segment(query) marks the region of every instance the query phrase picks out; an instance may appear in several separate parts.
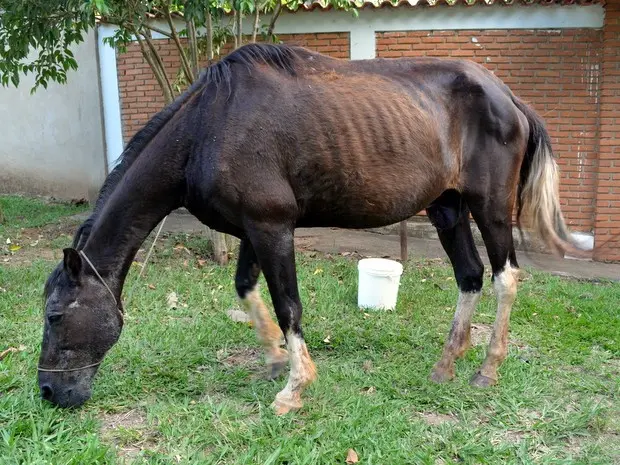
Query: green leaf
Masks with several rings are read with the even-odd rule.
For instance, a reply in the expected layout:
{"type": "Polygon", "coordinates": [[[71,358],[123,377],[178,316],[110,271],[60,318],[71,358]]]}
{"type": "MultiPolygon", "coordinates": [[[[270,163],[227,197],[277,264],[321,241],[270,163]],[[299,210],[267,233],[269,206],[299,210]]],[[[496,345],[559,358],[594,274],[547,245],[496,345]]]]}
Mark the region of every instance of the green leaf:
{"type": "Polygon", "coordinates": [[[94,0],[95,7],[102,13],[104,13],[108,11],[108,8],[106,4],[105,0],[94,0]]]}

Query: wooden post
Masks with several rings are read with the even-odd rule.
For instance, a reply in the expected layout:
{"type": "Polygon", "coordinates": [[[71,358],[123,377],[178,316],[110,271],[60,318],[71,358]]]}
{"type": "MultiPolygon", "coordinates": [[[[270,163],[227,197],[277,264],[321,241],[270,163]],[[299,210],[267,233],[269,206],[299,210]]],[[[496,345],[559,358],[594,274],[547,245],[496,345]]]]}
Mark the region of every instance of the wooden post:
{"type": "Polygon", "coordinates": [[[400,237],[401,257],[401,261],[404,263],[408,260],[408,249],[407,226],[407,220],[400,221],[400,237]]]}

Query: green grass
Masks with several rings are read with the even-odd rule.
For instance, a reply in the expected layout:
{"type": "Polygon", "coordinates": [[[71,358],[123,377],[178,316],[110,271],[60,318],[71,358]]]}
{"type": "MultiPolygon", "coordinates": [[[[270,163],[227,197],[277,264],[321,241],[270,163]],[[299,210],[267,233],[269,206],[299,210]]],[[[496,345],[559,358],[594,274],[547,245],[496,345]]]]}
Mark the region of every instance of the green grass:
{"type": "MultiPolygon", "coordinates": [[[[457,365],[457,380],[440,386],[426,380],[448,331],[457,294],[450,267],[443,263],[409,263],[403,276],[398,308],[392,312],[362,312],[356,308],[356,262],[346,258],[313,258],[297,255],[306,339],[319,371],[319,380],[305,393],[306,406],[296,414],[276,418],[268,406],[286,380],[264,381],[254,332],[248,325],[229,321],[225,311],[236,304],[231,267],[198,266],[193,258],[184,266],[186,252],[171,250],[178,238],[159,251],[129,306],[123,336],[106,359],[97,377],[93,399],[79,410],[59,410],[39,400],[35,368],[41,337],[41,287],[53,263],[40,260],[28,267],[14,266],[0,269],[0,282],[7,292],[0,295],[0,348],[24,346],[25,350],[9,355],[0,365],[0,464],[150,463],[259,464],[343,464],[349,447],[356,450],[362,464],[620,464],[620,312],[620,284],[571,281],[536,272],[522,284],[512,317],[510,354],[501,369],[501,385],[487,390],[475,390],[466,383],[484,357],[484,346],[476,346],[457,365]],[[165,297],[172,290],[179,295],[180,308],[168,311],[165,297]]],[[[479,325],[492,323],[496,305],[488,284],[474,321],[479,325]]],[[[133,271],[127,286],[131,286],[136,275],[133,271]]]]}
{"type": "Polygon", "coordinates": [[[78,206],[62,202],[44,202],[40,200],[26,197],[4,195],[0,197],[0,202],[6,221],[0,225],[0,235],[11,229],[28,228],[35,228],[58,222],[60,218],[84,212],[88,210],[88,205],[80,205],[78,206]]]}
{"type": "MultiPolygon", "coordinates": [[[[439,355],[450,324],[457,295],[450,267],[442,262],[411,262],[406,267],[395,312],[363,312],[356,308],[356,261],[350,258],[297,256],[307,344],[319,370],[319,380],[305,393],[306,406],[296,414],[276,418],[268,406],[285,383],[284,377],[274,382],[265,380],[260,352],[252,327],[230,321],[225,311],[236,305],[233,281],[234,267],[216,267],[201,260],[211,249],[202,236],[179,234],[163,239],[129,306],[123,335],[104,362],[96,380],[93,398],[79,410],[59,410],[40,400],[36,380],[36,364],[41,340],[43,283],[55,264],[49,248],[59,249],[70,242],[67,216],[85,210],[67,205],[47,204],[19,197],[0,197],[11,224],[0,233],[19,239],[23,228],[39,228],[51,221],[35,247],[29,243],[35,238],[22,234],[23,248],[10,253],[0,264],[0,349],[20,348],[0,362],[0,465],[25,464],[181,463],[192,464],[344,464],[348,448],[356,449],[362,464],[620,464],[620,284],[569,280],[535,272],[520,287],[512,317],[509,355],[501,369],[500,386],[478,391],[467,382],[484,357],[484,344],[476,345],[457,365],[457,380],[442,386],[430,383],[427,376],[439,355]],[[179,297],[179,308],[168,310],[165,297],[173,290],[179,297]]],[[[484,329],[493,323],[496,304],[488,282],[474,321],[484,329]]],[[[132,270],[125,290],[133,286],[137,270],[132,270]]]]}
{"type": "MultiPolygon", "coordinates": [[[[71,237],[80,221],[74,216],[88,211],[88,205],[76,205],[64,202],[50,201],[19,196],[2,195],[0,199],[0,207],[4,215],[4,219],[0,226],[0,265],[17,262],[30,263],[32,258],[40,257],[42,251],[53,255],[51,250],[59,251],[71,243],[71,237]]],[[[0,289],[3,284],[0,280],[0,289]]]]}

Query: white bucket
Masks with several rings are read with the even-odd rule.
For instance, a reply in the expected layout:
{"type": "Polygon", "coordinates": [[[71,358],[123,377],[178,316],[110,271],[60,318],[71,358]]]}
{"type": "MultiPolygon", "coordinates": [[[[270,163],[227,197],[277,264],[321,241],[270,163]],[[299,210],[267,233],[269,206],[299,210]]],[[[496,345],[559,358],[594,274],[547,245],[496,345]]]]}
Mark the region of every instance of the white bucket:
{"type": "Polygon", "coordinates": [[[383,309],[391,310],[395,308],[396,304],[400,280],[403,270],[403,266],[396,261],[378,258],[361,259],[358,264],[359,275],[358,292],[358,307],[364,308],[383,309]]]}

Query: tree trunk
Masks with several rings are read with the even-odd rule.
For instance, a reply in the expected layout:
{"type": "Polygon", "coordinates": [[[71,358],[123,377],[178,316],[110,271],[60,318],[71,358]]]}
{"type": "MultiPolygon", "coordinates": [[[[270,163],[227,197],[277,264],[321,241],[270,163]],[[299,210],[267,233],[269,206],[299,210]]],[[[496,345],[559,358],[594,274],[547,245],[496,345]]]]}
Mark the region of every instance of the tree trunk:
{"type": "Polygon", "coordinates": [[[167,8],[165,12],[166,17],[171,33],[174,42],[178,50],[181,62],[181,66],[186,77],[188,84],[192,84],[194,80],[194,76],[191,69],[190,64],[175,27],[171,15],[170,10],[167,8]]]}
{"type": "Polygon", "coordinates": [[[254,22],[252,36],[252,42],[255,43],[257,38],[259,28],[260,16],[259,0],[254,0],[254,22]]]}
{"type": "Polygon", "coordinates": [[[401,260],[404,264],[408,259],[408,245],[407,220],[405,220],[400,222],[400,240],[401,256],[401,260]]]}
{"type": "Polygon", "coordinates": [[[226,242],[226,238],[224,234],[211,229],[211,238],[213,245],[213,249],[214,261],[219,265],[228,265],[228,251],[226,242]]]}
{"type": "Polygon", "coordinates": [[[233,31],[234,45],[234,49],[238,48],[238,36],[236,28],[237,26],[237,16],[240,14],[235,10],[233,10],[233,31]]]}
{"type": "Polygon", "coordinates": [[[174,98],[173,90],[160,57],[157,60],[154,55],[157,55],[157,51],[152,45],[148,47],[145,43],[146,36],[143,38],[139,32],[134,30],[134,34],[139,44],[143,56],[149,65],[162,91],[166,104],[168,104],[172,102],[174,98]]]}
{"type": "Polygon", "coordinates": [[[237,13],[236,20],[237,27],[236,28],[238,37],[236,41],[236,47],[240,47],[243,45],[243,41],[242,20],[242,14],[240,9],[237,13]]]}
{"type": "Polygon", "coordinates": [[[188,34],[188,40],[190,55],[190,63],[193,74],[195,79],[199,78],[198,77],[199,71],[199,62],[197,40],[195,24],[193,19],[186,21],[186,25],[188,34]]]}
{"type": "Polygon", "coordinates": [[[211,63],[214,58],[213,43],[213,30],[212,17],[209,11],[206,11],[206,22],[207,44],[207,57],[209,64],[211,63]]]}
{"type": "Polygon", "coordinates": [[[282,0],[279,1],[279,2],[274,9],[270,23],[267,32],[267,36],[269,40],[273,40],[273,34],[275,26],[275,24],[282,10],[282,0]]]}
{"type": "Polygon", "coordinates": [[[175,97],[173,88],[169,78],[164,64],[162,59],[154,45],[151,35],[150,30],[146,30],[144,33],[144,38],[154,58],[154,60],[157,64],[160,70],[167,87],[170,93],[170,100],[165,103],[167,104],[171,103],[175,97]]]}

